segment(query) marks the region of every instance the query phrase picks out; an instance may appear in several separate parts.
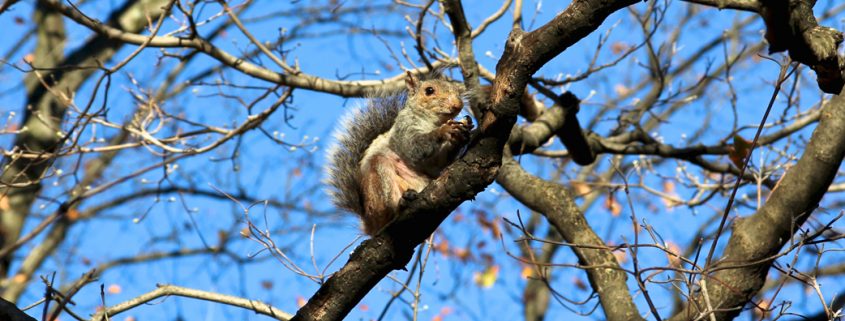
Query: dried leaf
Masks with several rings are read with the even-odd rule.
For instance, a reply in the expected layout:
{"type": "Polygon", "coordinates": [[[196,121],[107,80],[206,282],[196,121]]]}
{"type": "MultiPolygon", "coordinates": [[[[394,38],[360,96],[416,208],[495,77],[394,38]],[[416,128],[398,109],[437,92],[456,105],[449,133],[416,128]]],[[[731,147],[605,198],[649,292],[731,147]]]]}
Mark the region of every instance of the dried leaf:
{"type": "Polygon", "coordinates": [[[66,214],[66,218],[70,221],[75,221],[79,219],[80,218],[80,214],[78,210],[74,208],[70,208],[66,214]]]}
{"type": "Polygon", "coordinates": [[[122,287],[116,284],[110,284],[107,289],[107,293],[112,294],[120,294],[122,291],[122,287]]]}
{"type": "Polygon", "coordinates": [[[614,42],[611,46],[611,52],[614,54],[618,55],[622,53],[628,49],[629,47],[628,45],[622,42],[614,42]]]}
{"type": "Polygon", "coordinates": [[[455,248],[453,251],[453,255],[463,262],[465,262],[469,260],[470,256],[470,252],[468,249],[464,248],[455,248]]]}
{"type": "Polygon", "coordinates": [[[610,194],[605,200],[605,209],[606,209],[610,212],[613,217],[617,217],[621,214],[622,208],[621,204],[618,202],[613,194],[610,194]]]}
{"type": "Polygon", "coordinates": [[[623,250],[620,250],[612,252],[614,256],[619,264],[623,264],[627,262],[628,260],[628,252],[623,250]]]}
{"type": "Polygon", "coordinates": [[[675,267],[681,267],[681,261],[679,257],[681,251],[678,245],[670,241],[666,241],[666,248],[668,252],[667,255],[669,262],[670,266],[675,267]]]}
{"type": "Polygon", "coordinates": [[[449,244],[448,240],[444,239],[437,243],[434,247],[435,251],[439,252],[440,253],[445,256],[449,256],[449,244]]]}
{"type": "Polygon", "coordinates": [[[660,197],[661,201],[664,205],[667,211],[671,211],[674,207],[680,205],[681,203],[677,201],[678,196],[675,190],[675,183],[670,180],[664,180],[662,186],[663,192],[670,197],[660,197]]]}
{"type": "Polygon", "coordinates": [[[583,182],[573,181],[572,180],[571,185],[574,191],[577,196],[581,196],[589,194],[592,190],[590,186],[583,182]]]}
{"type": "Polygon", "coordinates": [[[21,273],[17,273],[13,278],[13,281],[16,283],[25,283],[28,279],[28,278],[25,274],[21,273]]]}
{"type": "Polygon", "coordinates": [[[524,266],[521,271],[520,276],[521,274],[522,279],[527,279],[535,276],[535,269],[530,266],[524,266]]]}
{"type": "Polygon", "coordinates": [[[760,319],[760,320],[768,318],[768,317],[770,313],[770,305],[768,301],[766,300],[762,300],[762,301],[758,303],[756,307],[752,310],[754,315],[755,315],[755,319],[760,319]]]}
{"type": "Polygon", "coordinates": [[[453,309],[450,307],[443,307],[439,312],[439,313],[432,318],[432,321],[440,321],[444,320],[445,317],[453,312],[453,309]]]}
{"type": "Polygon", "coordinates": [[[734,142],[733,146],[729,147],[729,158],[737,168],[742,168],[746,158],[749,154],[751,149],[751,143],[737,134],[733,136],[734,142]]]}
{"type": "Polygon", "coordinates": [[[577,277],[573,277],[572,281],[574,286],[578,289],[584,291],[582,290],[586,290],[588,288],[586,284],[581,278],[577,277]]]}
{"type": "Polygon", "coordinates": [[[674,194],[675,192],[675,184],[673,181],[669,180],[664,180],[662,185],[663,191],[664,193],[669,194],[674,194]]]}
{"type": "Polygon", "coordinates": [[[271,290],[273,287],[274,283],[270,280],[264,280],[260,282],[262,288],[266,290],[271,290]]]}
{"type": "Polygon", "coordinates": [[[630,93],[630,89],[625,86],[621,84],[618,84],[614,86],[614,90],[618,96],[624,96],[630,93]]]}

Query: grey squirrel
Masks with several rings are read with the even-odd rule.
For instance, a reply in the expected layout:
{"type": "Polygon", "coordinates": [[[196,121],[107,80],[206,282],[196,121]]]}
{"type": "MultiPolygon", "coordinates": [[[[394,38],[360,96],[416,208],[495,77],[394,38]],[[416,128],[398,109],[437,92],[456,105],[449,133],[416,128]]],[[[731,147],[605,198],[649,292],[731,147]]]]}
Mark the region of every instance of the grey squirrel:
{"type": "Polygon", "coordinates": [[[468,141],[473,124],[468,115],[461,121],[453,120],[463,108],[463,86],[444,79],[419,79],[408,71],[406,81],[406,91],[397,95],[369,99],[367,106],[348,115],[335,135],[337,142],[328,152],[327,183],[330,187],[329,193],[337,207],[357,214],[362,219],[364,232],[372,236],[393,220],[400,208],[403,198],[411,199],[434,179],[455,159],[468,141]]]}

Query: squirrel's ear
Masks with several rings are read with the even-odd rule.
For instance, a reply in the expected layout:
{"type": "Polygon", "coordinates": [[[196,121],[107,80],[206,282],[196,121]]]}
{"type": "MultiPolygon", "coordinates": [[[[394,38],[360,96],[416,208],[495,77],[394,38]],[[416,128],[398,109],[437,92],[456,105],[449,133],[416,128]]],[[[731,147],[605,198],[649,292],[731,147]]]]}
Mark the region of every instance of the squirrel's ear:
{"type": "Polygon", "coordinates": [[[413,95],[414,94],[417,87],[416,81],[417,83],[417,81],[413,75],[410,71],[406,71],[407,77],[405,80],[406,85],[409,95],[413,95]]]}

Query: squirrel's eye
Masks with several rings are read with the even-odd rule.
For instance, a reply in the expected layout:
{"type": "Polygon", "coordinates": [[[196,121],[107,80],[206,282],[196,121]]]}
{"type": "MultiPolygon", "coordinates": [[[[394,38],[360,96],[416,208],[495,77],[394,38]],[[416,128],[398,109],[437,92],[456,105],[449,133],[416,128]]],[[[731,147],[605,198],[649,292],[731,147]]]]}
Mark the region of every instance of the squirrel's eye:
{"type": "Polygon", "coordinates": [[[426,87],[425,90],[425,94],[426,96],[430,96],[434,94],[435,93],[435,89],[432,87],[426,87]]]}

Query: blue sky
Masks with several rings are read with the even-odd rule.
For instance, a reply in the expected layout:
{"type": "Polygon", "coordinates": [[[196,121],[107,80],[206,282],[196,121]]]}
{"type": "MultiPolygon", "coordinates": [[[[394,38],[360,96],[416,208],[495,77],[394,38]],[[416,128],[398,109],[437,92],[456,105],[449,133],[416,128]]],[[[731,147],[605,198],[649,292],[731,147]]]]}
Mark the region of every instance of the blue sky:
{"type": "MultiPolygon", "coordinates": [[[[232,193],[242,190],[259,200],[270,199],[288,203],[297,209],[285,210],[257,205],[249,210],[250,220],[273,231],[273,240],[299,266],[312,273],[311,226],[316,224],[313,240],[314,264],[330,273],[340,267],[359,235],[356,218],[333,211],[320,185],[324,149],[340,115],[362,101],[297,90],[290,110],[276,114],[261,127],[289,143],[308,145],[299,149],[277,144],[255,130],[247,134],[239,144],[231,142],[214,151],[185,160],[165,176],[163,170],[151,171],[81,205],[83,209],[134,191],[161,186],[189,186],[232,193]],[[316,218],[303,213],[309,207],[325,213],[316,218]],[[238,158],[228,159],[238,145],[238,158]]],[[[56,281],[69,282],[95,265],[117,258],[158,251],[199,248],[217,243],[221,230],[235,238],[244,225],[244,214],[239,205],[227,200],[178,194],[152,195],[107,210],[100,219],[78,223],[67,242],[42,268],[42,276],[56,271],[56,281]]],[[[526,281],[519,277],[521,266],[507,255],[519,252],[512,233],[498,241],[474,222],[476,218],[517,220],[517,209],[525,218],[528,213],[493,184],[474,203],[467,202],[440,229],[435,239],[447,239],[451,245],[472,248],[476,259],[467,264],[432,252],[421,283],[420,320],[430,319],[446,308],[454,310],[445,320],[490,320],[522,318],[521,291],[526,281]],[[501,267],[500,277],[492,288],[484,289],[473,283],[473,274],[485,269],[484,254],[501,267]]],[[[97,282],[86,287],[75,297],[77,312],[85,316],[100,305],[99,284],[120,286],[120,291],[105,296],[109,306],[153,289],[158,282],[263,300],[293,314],[298,298],[308,298],[319,285],[290,271],[253,241],[238,239],[227,249],[244,261],[240,263],[228,256],[197,256],[133,265],[106,272],[97,282]]],[[[373,79],[388,77],[399,72],[385,45],[398,52],[413,45],[411,37],[334,36],[299,40],[284,46],[305,72],[328,78],[342,77],[373,79]]],[[[616,58],[609,46],[614,43],[633,45],[644,37],[631,20],[632,13],[622,10],[608,18],[601,28],[546,65],[537,75],[553,78],[583,72],[594,54],[599,38],[611,29],[608,44],[598,55],[599,64],[616,58]]],[[[714,125],[699,142],[713,144],[729,137],[734,116],[724,80],[713,93],[692,103],[652,134],[668,143],[683,144],[709,112],[716,114],[714,125]]],[[[234,100],[220,98],[218,90],[247,99],[258,96],[259,90],[220,88],[209,78],[210,85],[199,84],[164,104],[165,110],[222,127],[245,119],[245,110],[234,100]]],[[[723,209],[724,201],[714,201],[712,207],[666,209],[652,195],[635,190],[630,198],[638,217],[652,225],[662,239],[686,247],[697,226],[723,209]]],[[[585,99],[579,117],[584,123],[611,99],[646,75],[641,65],[648,58],[641,50],[611,69],[565,88],[585,99]]],[[[116,121],[126,117],[134,103],[128,92],[155,89],[175,61],[160,58],[160,50],[147,50],[113,79],[109,103],[109,118],[116,121]]],[[[736,122],[743,125],[758,124],[777,74],[774,63],[765,60],[738,65],[732,77],[739,96],[736,122]]],[[[189,320],[264,319],[247,311],[189,299],[167,298],[118,316],[119,321],[130,315],[140,320],[181,319],[189,320]]],[[[693,54],[700,45],[748,14],[704,8],[673,46],[660,47],[680,58],[693,54]]],[[[619,218],[609,215],[600,201],[587,212],[587,218],[599,235],[616,244],[633,240],[626,195],[620,191],[614,194],[624,207],[619,218]]],[[[4,66],[0,72],[0,122],[13,110],[12,124],[20,118],[23,99],[20,72],[4,66]]],[[[478,62],[493,71],[509,27],[510,12],[473,43],[478,62]]],[[[376,318],[398,284],[384,279],[349,316],[349,320],[376,318]]],[[[583,272],[570,268],[558,268],[553,276],[554,288],[573,300],[585,300],[590,292],[574,288],[574,279],[587,280],[583,272]]],[[[115,178],[159,160],[144,149],[125,152],[107,177],[115,178]]],[[[542,25],[567,5],[529,1],[524,6],[526,29],[542,25]]],[[[276,18],[248,25],[259,39],[272,39],[282,28],[289,29],[296,18],[276,18]]],[[[30,27],[14,23],[15,18],[29,19],[31,3],[22,3],[0,16],[0,25],[7,26],[7,34],[21,34],[30,27]]],[[[777,297],[792,300],[799,311],[818,311],[818,302],[793,285],[777,297]]],[[[475,26],[501,5],[486,1],[466,1],[465,6],[470,23],[475,26]]],[[[667,19],[654,35],[654,43],[662,44],[687,5],[670,1],[667,19]]],[[[652,186],[682,174],[674,159],[655,165],[660,176],[648,173],[642,182],[652,186]]],[[[407,23],[399,15],[374,17],[352,21],[363,28],[388,27],[403,30],[407,23]]],[[[724,62],[722,49],[711,51],[691,72],[671,85],[689,84],[712,63],[724,62]]],[[[550,179],[558,163],[524,155],[520,162],[535,174],[550,179]]],[[[593,305],[580,306],[553,300],[549,319],[569,318],[588,311],[593,305]]],[[[763,41],[758,20],[735,41],[723,44],[731,51],[763,41]]],[[[620,103],[592,129],[604,135],[615,125],[618,112],[632,106],[639,95],[620,103]]],[[[247,42],[234,28],[214,43],[231,53],[241,51],[247,42]]],[[[260,4],[243,14],[242,18],[309,4],[305,1],[260,4]]],[[[62,189],[74,183],[72,175],[50,180],[43,196],[63,199],[62,189]]],[[[651,284],[649,289],[663,314],[670,310],[669,286],[651,284]]],[[[90,33],[68,21],[69,50],[81,45],[90,33]]],[[[225,81],[244,86],[269,86],[261,81],[230,71],[224,74],[225,81]]],[[[665,254],[643,250],[642,265],[666,266],[665,254]]],[[[384,319],[407,319],[411,310],[400,299],[384,319]]],[[[201,58],[191,63],[185,75],[192,75],[215,65],[211,59],[201,58]]],[[[820,96],[805,84],[800,109],[811,108],[820,96]]],[[[18,303],[28,306],[43,294],[36,281],[18,303]]],[[[98,1],[81,7],[101,17],[114,4],[98,1]]],[[[843,285],[841,278],[824,279],[824,293],[828,299],[843,285]]],[[[445,50],[454,50],[449,34],[439,24],[436,39],[445,50]]],[[[578,261],[569,250],[560,249],[553,261],[573,265],[578,261]]],[[[16,64],[35,44],[31,39],[9,61],[16,64]]],[[[777,159],[774,150],[756,151],[754,161],[777,159]]],[[[0,38],[0,53],[6,53],[17,37],[0,38]]],[[[569,164],[559,181],[567,183],[578,168],[569,164]]],[[[71,173],[77,160],[67,159],[56,166],[71,173]]],[[[93,88],[90,82],[77,94],[77,100],[86,99],[93,88]]],[[[842,13],[827,24],[843,30],[842,13]]],[[[642,313],[648,311],[640,293],[633,292],[642,313]]],[[[750,215],[754,209],[740,206],[733,215],[750,215]]],[[[839,209],[821,210],[820,220],[835,215],[839,209]]],[[[43,199],[41,213],[48,213],[55,204],[43,199]]],[[[13,136],[0,134],[0,145],[9,146],[13,136]]],[[[604,171],[612,166],[608,159],[601,159],[598,168],[604,171]]],[[[819,1],[817,9],[835,5],[836,0],[819,1]]],[[[217,7],[209,4],[202,17],[217,13],[217,7]]],[[[689,198],[691,189],[678,185],[678,193],[689,198]]],[[[774,115],[783,113],[783,103],[775,104],[774,115]]],[[[639,12],[646,10],[648,2],[632,6],[639,12]]],[[[329,31],[333,27],[321,26],[306,31],[329,31]]],[[[745,129],[740,135],[750,139],[754,131],[745,129]]],[[[403,281],[408,274],[397,271],[395,278],[403,281]]],[[[841,261],[835,252],[824,260],[841,261]]],[[[640,241],[653,242],[646,234],[640,233],[640,241]]],[[[125,47],[119,56],[128,54],[135,48],[125,47]]],[[[588,318],[602,319],[600,311],[588,318]]],[[[632,170],[628,179],[640,179],[632,170]]],[[[28,311],[38,317],[39,308],[28,311]]],[[[271,100],[257,106],[265,109],[271,100]]]]}

